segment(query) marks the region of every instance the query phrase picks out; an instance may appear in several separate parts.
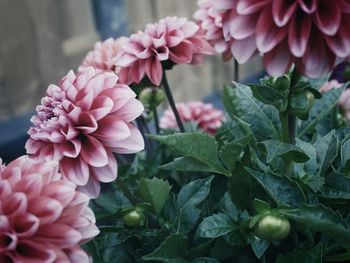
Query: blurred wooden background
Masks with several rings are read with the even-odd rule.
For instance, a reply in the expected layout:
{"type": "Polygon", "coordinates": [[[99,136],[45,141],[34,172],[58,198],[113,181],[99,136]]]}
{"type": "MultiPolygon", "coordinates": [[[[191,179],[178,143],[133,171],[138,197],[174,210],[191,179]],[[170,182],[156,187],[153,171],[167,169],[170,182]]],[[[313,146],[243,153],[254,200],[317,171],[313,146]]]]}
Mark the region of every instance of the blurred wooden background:
{"type": "MultiPolygon", "coordinates": [[[[0,0],[0,121],[23,114],[34,109],[44,94],[49,83],[56,83],[71,69],[76,69],[85,55],[99,38],[105,38],[109,36],[116,36],[122,33],[127,35],[127,31],[131,33],[144,28],[145,23],[154,22],[165,16],[184,16],[191,18],[193,13],[196,9],[196,0],[123,0],[104,0],[0,0]],[[128,30],[125,28],[123,18],[128,24],[128,30]]],[[[222,62],[220,56],[208,58],[203,66],[176,66],[173,71],[169,72],[169,80],[177,100],[186,100],[201,99],[214,90],[221,89],[222,85],[231,81],[233,74],[233,64],[222,62]]],[[[248,64],[241,67],[241,80],[262,71],[261,63],[259,57],[248,64]]]]}

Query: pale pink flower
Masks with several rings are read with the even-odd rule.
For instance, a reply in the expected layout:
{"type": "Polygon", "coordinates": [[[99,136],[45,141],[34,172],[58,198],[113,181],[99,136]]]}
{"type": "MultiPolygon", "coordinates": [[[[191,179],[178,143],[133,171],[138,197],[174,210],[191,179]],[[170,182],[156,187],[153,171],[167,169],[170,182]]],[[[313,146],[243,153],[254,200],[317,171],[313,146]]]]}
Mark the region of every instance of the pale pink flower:
{"type": "Polygon", "coordinates": [[[122,50],[118,57],[117,64],[121,69],[119,74],[121,83],[131,84],[134,83],[140,83],[146,76],[154,84],[158,86],[161,82],[163,75],[163,68],[167,69],[176,64],[193,64],[200,63],[204,55],[213,53],[212,47],[204,38],[200,31],[198,26],[193,22],[189,21],[185,18],[171,17],[167,17],[154,24],[150,24],[146,25],[145,31],[134,34],[122,46],[122,50]]]}
{"type": "Polygon", "coordinates": [[[39,262],[48,263],[55,262],[80,263],[89,262],[89,257],[80,245],[96,236],[100,232],[95,225],[95,216],[88,206],[89,200],[88,196],[77,191],[75,185],[68,181],[62,180],[62,176],[58,172],[58,164],[54,161],[38,161],[24,156],[8,164],[0,172],[0,262],[19,262],[28,263],[39,262]]]}
{"type": "MultiPolygon", "coordinates": [[[[232,56],[231,47],[233,47],[233,39],[227,35],[226,39],[225,39],[222,26],[222,20],[225,12],[221,12],[215,8],[215,1],[209,0],[198,0],[196,4],[200,7],[194,14],[193,16],[203,32],[205,37],[208,41],[214,48],[217,53],[223,54],[223,59],[226,60],[230,59],[232,56]]],[[[247,61],[239,61],[243,63],[247,61]]]]}
{"type": "MultiPolygon", "coordinates": [[[[222,124],[225,120],[224,113],[220,110],[215,108],[212,104],[208,103],[204,103],[199,101],[191,101],[186,103],[177,103],[176,106],[181,119],[184,122],[192,122],[196,123],[198,128],[210,134],[215,134],[216,130],[221,127],[222,124]]],[[[164,113],[160,121],[160,127],[164,129],[178,129],[177,123],[173,111],[169,107],[164,113]]]]}
{"type": "Polygon", "coordinates": [[[322,93],[329,91],[334,88],[340,88],[343,84],[338,82],[337,80],[331,80],[327,82],[320,88],[319,92],[320,91],[322,93]]]}
{"type": "Polygon", "coordinates": [[[222,20],[224,37],[228,40],[234,39],[231,49],[234,57],[239,61],[246,60],[254,54],[257,50],[263,55],[264,65],[269,74],[277,76],[287,72],[293,62],[295,63],[299,72],[309,77],[317,77],[329,72],[334,66],[337,58],[344,59],[350,55],[350,33],[348,29],[350,25],[350,0],[314,0],[310,1],[300,0],[291,1],[287,0],[214,0],[213,4],[219,13],[224,13],[222,20]]]}
{"type": "Polygon", "coordinates": [[[97,197],[100,191],[100,182],[106,183],[115,180],[117,175],[117,163],[113,153],[129,154],[141,151],[144,147],[143,137],[137,128],[130,123],[143,113],[144,108],[136,98],[136,94],[127,86],[123,84],[117,84],[118,78],[113,72],[96,73],[94,68],[89,68],[75,75],[72,70],[61,81],[58,86],[50,84],[46,96],[42,100],[42,104],[37,107],[37,115],[32,118],[33,127],[28,132],[30,137],[26,144],[27,153],[41,159],[56,160],[60,162],[60,170],[66,178],[79,186],[79,190],[85,192],[91,197],[97,197]]]}
{"type": "Polygon", "coordinates": [[[118,74],[118,69],[115,64],[116,64],[117,55],[122,45],[128,38],[121,37],[117,39],[109,38],[103,42],[99,41],[94,46],[94,50],[88,52],[81,65],[79,66],[78,71],[82,71],[89,67],[94,67],[98,72],[107,71],[114,71],[118,74]]]}

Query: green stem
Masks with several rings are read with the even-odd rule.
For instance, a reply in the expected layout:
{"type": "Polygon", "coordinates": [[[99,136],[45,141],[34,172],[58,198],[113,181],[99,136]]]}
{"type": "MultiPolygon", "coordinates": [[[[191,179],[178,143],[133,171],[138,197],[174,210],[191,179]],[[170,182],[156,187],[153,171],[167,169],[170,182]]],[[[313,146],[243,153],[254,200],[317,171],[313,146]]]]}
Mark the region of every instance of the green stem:
{"type": "MultiPolygon", "coordinates": [[[[293,144],[295,144],[296,133],[297,127],[297,118],[291,114],[288,114],[289,138],[289,142],[293,144]]],[[[301,77],[301,76],[297,71],[295,66],[291,74],[291,80],[289,97],[288,106],[289,108],[290,103],[290,99],[293,93],[293,89],[299,81],[301,77]]]]}
{"type": "Polygon", "coordinates": [[[289,119],[288,112],[284,111],[286,112],[280,112],[280,117],[282,132],[282,138],[283,142],[288,143],[290,142],[289,131],[289,119]]]}
{"type": "Polygon", "coordinates": [[[154,122],[155,122],[156,133],[159,134],[160,132],[159,121],[157,109],[155,109],[157,108],[153,109],[154,122]]]}
{"type": "Polygon", "coordinates": [[[175,102],[172,95],[170,87],[168,83],[165,70],[163,70],[163,77],[162,82],[166,96],[167,96],[169,103],[170,106],[175,116],[176,121],[179,128],[181,132],[185,132],[185,130],[179,114],[176,107],[175,102]]]}

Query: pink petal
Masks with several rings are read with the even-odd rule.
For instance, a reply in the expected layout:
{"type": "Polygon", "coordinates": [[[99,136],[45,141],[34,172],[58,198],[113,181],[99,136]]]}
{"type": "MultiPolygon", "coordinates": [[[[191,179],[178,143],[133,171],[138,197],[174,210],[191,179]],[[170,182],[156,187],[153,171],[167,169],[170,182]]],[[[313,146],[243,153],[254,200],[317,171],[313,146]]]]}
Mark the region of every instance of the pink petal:
{"type": "Polygon", "coordinates": [[[134,126],[130,124],[129,123],[130,132],[131,130],[131,135],[126,139],[117,143],[117,145],[113,148],[113,152],[124,154],[129,154],[138,152],[144,149],[144,141],[142,135],[138,129],[134,126]]]}
{"type": "Polygon", "coordinates": [[[66,254],[67,252],[67,256],[68,256],[71,263],[86,263],[91,262],[88,255],[87,255],[85,251],[78,246],[74,246],[74,247],[67,249],[66,254]]]}
{"type": "MultiPolygon", "coordinates": [[[[270,0],[238,0],[237,6],[236,9],[238,13],[243,15],[255,13],[257,11],[261,9],[267,4],[269,4],[270,0]]],[[[281,0],[277,0],[279,1],[281,0]]]]}
{"type": "Polygon", "coordinates": [[[320,1],[320,3],[317,10],[315,18],[315,22],[320,31],[327,35],[332,36],[336,34],[338,30],[341,20],[341,10],[339,5],[332,2],[326,1],[320,1]]]}
{"type": "Polygon", "coordinates": [[[246,39],[240,40],[235,40],[231,45],[231,51],[236,60],[241,64],[245,63],[254,55],[256,51],[255,38],[256,37],[252,36],[246,39]]]}
{"type": "Polygon", "coordinates": [[[277,46],[287,34],[287,27],[281,28],[277,27],[274,23],[272,17],[272,12],[270,8],[265,8],[260,15],[257,23],[256,34],[256,42],[258,50],[263,53],[267,53],[277,46]]]}
{"type": "Polygon", "coordinates": [[[12,216],[18,214],[24,213],[27,210],[28,206],[28,202],[25,194],[23,193],[14,193],[10,195],[4,200],[2,200],[2,213],[8,216],[12,216]]]}
{"type": "Polygon", "coordinates": [[[82,109],[84,111],[85,111],[89,110],[91,106],[94,99],[94,94],[92,90],[88,88],[84,88],[79,91],[76,98],[76,105],[82,109]]]}
{"type": "Polygon", "coordinates": [[[305,12],[309,14],[314,13],[317,8],[320,1],[318,0],[296,0],[300,3],[299,4],[303,10],[305,12]]]}
{"type": "Polygon", "coordinates": [[[96,120],[93,115],[89,112],[84,112],[80,114],[77,120],[76,126],[74,127],[75,129],[80,131],[84,134],[90,134],[96,131],[98,127],[97,121],[96,120]]]}
{"type": "Polygon", "coordinates": [[[35,216],[31,214],[27,213],[24,213],[19,215],[15,216],[11,219],[12,230],[15,232],[17,237],[23,238],[27,239],[31,237],[35,234],[39,227],[40,223],[39,224],[39,219],[35,216]]]}
{"type": "Polygon", "coordinates": [[[111,98],[104,96],[98,96],[94,101],[91,108],[90,112],[96,121],[98,121],[103,118],[111,112],[113,108],[114,104],[111,98]]]}
{"type": "Polygon", "coordinates": [[[193,48],[191,44],[186,42],[181,42],[180,44],[170,49],[170,60],[175,63],[178,64],[187,64],[191,62],[192,60],[193,52],[193,48]]]}
{"type": "Polygon", "coordinates": [[[112,112],[113,112],[119,109],[129,102],[129,100],[136,97],[136,95],[127,85],[121,84],[117,84],[115,88],[106,90],[101,93],[100,96],[105,96],[109,97],[113,100],[114,106],[112,110],[112,112]]]}
{"type": "Polygon", "coordinates": [[[229,29],[231,36],[235,39],[239,40],[244,39],[254,34],[255,33],[256,25],[258,19],[258,15],[240,15],[238,14],[234,11],[232,11],[230,15],[229,22],[229,29]]]}
{"type": "Polygon", "coordinates": [[[56,200],[48,197],[41,196],[33,200],[34,205],[29,207],[28,211],[38,217],[40,221],[40,225],[50,224],[56,221],[60,216],[63,209],[62,205],[56,200]]]}
{"type": "Polygon", "coordinates": [[[285,73],[287,72],[291,65],[291,59],[287,44],[288,43],[282,42],[281,44],[268,53],[265,54],[263,58],[264,65],[267,71],[270,75],[275,77],[280,76],[285,73]]]}
{"type": "Polygon", "coordinates": [[[290,20],[293,15],[296,16],[294,14],[297,7],[297,2],[295,1],[281,0],[277,1],[273,1],[272,6],[273,18],[277,26],[281,27],[286,25],[290,20]]]}
{"type": "Polygon", "coordinates": [[[64,143],[60,144],[59,149],[60,151],[63,155],[64,156],[72,158],[76,158],[79,154],[81,149],[81,142],[77,139],[72,139],[74,140],[67,141],[64,143]]]}
{"type": "Polygon", "coordinates": [[[143,61],[139,60],[140,61],[137,61],[131,66],[129,74],[132,81],[136,83],[140,83],[143,78],[144,78],[145,72],[145,66],[143,61]]]}
{"type": "Polygon", "coordinates": [[[113,141],[118,141],[123,140],[130,136],[130,131],[128,126],[126,123],[116,116],[112,115],[110,115],[99,121],[99,128],[94,134],[95,137],[104,142],[104,145],[108,146],[113,144],[113,141]]]}
{"type": "Polygon", "coordinates": [[[306,51],[307,45],[310,35],[312,24],[312,17],[308,15],[306,15],[301,18],[296,15],[295,15],[292,20],[290,24],[290,26],[288,38],[288,43],[292,54],[297,57],[302,57],[306,51]]]}
{"type": "Polygon", "coordinates": [[[39,230],[38,230],[36,235],[36,239],[42,242],[51,243],[60,247],[61,248],[69,248],[74,245],[78,243],[81,239],[82,237],[80,233],[74,229],[67,225],[55,223],[53,224],[40,226],[39,230]]]}
{"type": "Polygon", "coordinates": [[[323,39],[321,34],[317,32],[313,32],[310,34],[314,37],[310,38],[309,44],[304,56],[295,62],[299,71],[308,77],[315,78],[326,74],[331,71],[335,63],[335,56],[328,48],[323,39]]]}
{"type": "Polygon", "coordinates": [[[128,53],[124,53],[121,57],[118,58],[117,62],[117,66],[126,67],[128,67],[134,63],[137,59],[138,58],[134,55],[128,53]]]}
{"type": "MultiPolygon", "coordinates": [[[[332,36],[326,36],[325,39],[328,46],[337,57],[343,58],[348,57],[350,54],[350,31],[349,31],[347,26],[341,26],[338,31],[336,35],[332,36]]],[[[343,16],[342,20],[344,25],[349,25],[350,21],[350,20],[347,16],[343,16]]]]}
{"type": "Polygon", "coordinates": [[[60,162],[60,169],[62,173],[67,179],[71,181],[75,184],[78,185],[84,185],[87,183],[89,176],[89,168],[85,161],[80,158],[63,158],[60,162]]]}
{"type": "Polygon", "coordinates": [[[113,115],[118,118],[126,122],[130,122],[134,120],[142,114],[144,110],[144,108],[143,104],[139,101],[135,99],[130,99],[127,104],[122,107],[116,111],[115,112],[113,115]]]}
{"type": "Polygon", "coordinates": [[[44,187],[42,192],[41,194],[46,197],[54,199],[60,202],[64,209],[73,199],[75,194],[75,186],[71,185],[66,182],[62,180],[52,182],[44,187]]]}
{"type": "Polygon", "coordinates": [[[83,140],[82,143],[81,155],[85,162],[95,167],[102,167],[108,164],[108,158],[106,150],[102,144],[95,138],[89,135],[86,135],[83,140]]]}
{"type": "Polygon", "coordinates": [[[16,258],[17,262],[23,262],[30,263],[43,262],[47,263],[52,262],[56,259],[56,256],[53,250],[50,249],[46,244],[42,244],[38,242],[26,240],[21,242],[17,245],[16,249],[17,253],[16,258]]]}
{"type": "Polygon", "coordinates": [[[108,155],[109,160],[107,165],[103,167],[93,168],[92,167],[92,171],[95,176],[100,182],[107,183],[114,181],[117,177],[117,171],[118,167],[116,159],[113,154],[109,152],[108,155]]]}
{"type": "Polygon", "coordinates": [[[21,192],[26,194],[28,200],[30,200],[34,197],[38,196],[41,192],[43,185],[42,175],[38,173],[34,173],[32,174],[28,174],[25,176],[23,176],[21,181],[16,184],[13,188],[14,193],[15,192],[21,192]]]}
{"type": "Polygon", "coordinates": [[[84,193],[90,197],[92,199],[94,199],[98,197],[100,193],[100,188],[101,188],[100,184],[98,180],[92,176],[90,176],[89,179],[88,183],[84,186],[80,186],[76,189],[82,193],[84,193]]]}
{"type": "Polygon", "coordinates": [[[161,82],[163,74],[163,69],[161,64],[160,61],[154,58],[150,59],[148,59],[145,63],[145,70],[148,77],[155,85],[159,86],[161,82]]]}

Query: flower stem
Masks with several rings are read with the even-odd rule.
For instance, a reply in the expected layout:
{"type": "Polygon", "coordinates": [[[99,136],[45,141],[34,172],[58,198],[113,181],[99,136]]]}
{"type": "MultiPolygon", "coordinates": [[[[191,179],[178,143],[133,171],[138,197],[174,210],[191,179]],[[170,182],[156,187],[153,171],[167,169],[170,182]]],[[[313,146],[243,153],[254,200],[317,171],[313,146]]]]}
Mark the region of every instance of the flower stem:
{"type": "Polygon", "coordinates": [[[159,134],[160,132],[159,121],[157,109],[155,109],[157,108],[153,109],[154,120],[155,124],[156,133],[159,134]]]}
{"type": "Polygon", "coordinates": [[[176,121],[179,128],[181,132],[185,132],[185,130],[182,122],[176,107],[167,79],[165,70],[163,70],[163,75],[162,84],[167,97],[169,102],[169,104],[175,116],[176,121]]]}
{"type": "Polygon", "coordinates": [[[239,65],[237,60],[235,58],[234,61],[234,80],[235,82],[239,82],[239,65]]]}
{"type": "MultiPolygon", "coordinates": [[[[295,144],[296,133],[297,127],[297,119],[294,115],[290,114],[288,114],[288,118],[289,134],[289,142],[293,144],[295,144]]],[[[294,85],[295,87],[301,77],[299,73],[297,71],[295,66],[291,74],[291,82],[290,87],[289,100],[288,104],[290,105],[290,99],[293,93],[294,85]]]]}

